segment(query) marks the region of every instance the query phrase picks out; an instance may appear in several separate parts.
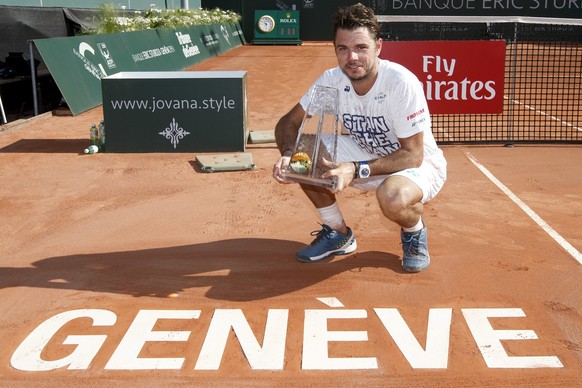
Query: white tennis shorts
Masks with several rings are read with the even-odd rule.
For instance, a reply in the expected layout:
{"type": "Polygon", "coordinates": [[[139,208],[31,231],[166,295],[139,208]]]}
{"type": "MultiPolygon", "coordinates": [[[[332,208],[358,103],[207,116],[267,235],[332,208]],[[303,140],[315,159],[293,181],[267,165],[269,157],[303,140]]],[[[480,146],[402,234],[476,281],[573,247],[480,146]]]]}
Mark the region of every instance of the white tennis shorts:
{"type": "MultiPolygon", "coordinates": [[[[354,179],[349,185],[362,190],[376,190],[383,181],[388,177],[392,175],[396,175],[403,176],[409,179],[419,186],[422,191],[423,195],[421,202],[423,203],[427,202],[436,196],[443,186],[446,180],[446,160],[440,149],[437,154],[433,155],[430,159],[425,158],[422,164],[419,168],[412,168],[386,175],[376,175],[363,179],[354,179]]],[[[338,136],[337,147],[337,162],[369,161],[379,157],[369,153],[364,150],[349,136],[338,136]]]]}

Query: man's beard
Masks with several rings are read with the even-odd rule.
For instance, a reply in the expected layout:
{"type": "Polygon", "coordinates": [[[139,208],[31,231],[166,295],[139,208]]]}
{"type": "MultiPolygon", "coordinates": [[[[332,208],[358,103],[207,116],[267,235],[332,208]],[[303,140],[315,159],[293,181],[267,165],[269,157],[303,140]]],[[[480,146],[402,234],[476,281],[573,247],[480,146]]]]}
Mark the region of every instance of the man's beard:
{"type": "Polygon", "coordinates": [[[344,74],[352,81],[356,82],[361,81],[363,81],[369,78],[372,73],[372,69],[371,68],[367,68],[362,75],[357,76],[353,76],[349,74],[347,70],[343,69],[344,74]]]}

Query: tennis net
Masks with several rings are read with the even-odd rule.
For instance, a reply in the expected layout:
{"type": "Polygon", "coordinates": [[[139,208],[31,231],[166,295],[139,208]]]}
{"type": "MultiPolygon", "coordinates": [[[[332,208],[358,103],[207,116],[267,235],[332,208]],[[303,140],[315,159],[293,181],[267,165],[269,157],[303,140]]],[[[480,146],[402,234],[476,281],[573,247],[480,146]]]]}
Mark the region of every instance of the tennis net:
{"type": "Polygon", "coordinates": [[[381,35],[384,41],[468,40],[506,40],[503,109],[501,114],[432,114],[434,138],[441,144],[494,143],[582,143],[582,20],[574,19],[510,17],[450,17],[422,16],[378,16],[381,23],[381,35]]]}

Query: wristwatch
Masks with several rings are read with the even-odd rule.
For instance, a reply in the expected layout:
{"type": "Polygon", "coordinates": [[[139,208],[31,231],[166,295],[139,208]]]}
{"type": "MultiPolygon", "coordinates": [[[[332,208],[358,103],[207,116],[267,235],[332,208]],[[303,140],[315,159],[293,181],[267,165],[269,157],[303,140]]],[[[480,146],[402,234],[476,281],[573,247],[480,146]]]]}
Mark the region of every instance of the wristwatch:
{"type": "Polygon", "coordinates": [[[361,162],[356,162],[356,170],[357,178],[366,178],[370,177],[371,171],[368,163],[364,161],[359,161],[361,162]]]}

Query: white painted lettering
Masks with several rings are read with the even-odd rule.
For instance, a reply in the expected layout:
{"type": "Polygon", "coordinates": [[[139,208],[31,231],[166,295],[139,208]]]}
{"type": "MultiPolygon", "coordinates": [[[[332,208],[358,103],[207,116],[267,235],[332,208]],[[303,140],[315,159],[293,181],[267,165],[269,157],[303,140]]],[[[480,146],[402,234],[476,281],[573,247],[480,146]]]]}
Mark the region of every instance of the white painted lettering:
{"type": "Polygon", "coordinates": [[[219,309],[215,311],[195,368],[197,370],[218,370],[221,362],[231,328],[235,333],[247,359],[252,369],[263,370],[279,370],[283,369],[288,316],[288,309],[277,309],[269,310],[266,323],[263,347],[259,345],[241,309],[219,309]]]}
{"type": "Polygon", "coordinates": [[[448,358],[450,330],[452,315],[452,309],[448,308],[440,308],[430,309],[428,321],[426,341],[426,350],[423,349],[396,308],[375,308],[374,310],[389,333],[412,367],[416,369],[427,368],[442,369],[446,369],[448,364],[448,358]]]}
{"type": "Polygon", "coordinates": [[[16,369],[26,371],[47,371],[65,367],[69,369],[87,369],[89,365],[102,346],[107,336],[103,335],[70,335],[63,342],[67,345],[77,345],[76,349],[66,357],[56,360],[46,361],[41,358],[42,352],[56,332],[66,324],[76,319],[83,318],[89,318],[93,320],[93,326],[113,326],[117,319],[115,314],[109,310],[89,309],[82,309],[69,311],[55,315],[41,324],[29,334],[12,355],[10,364],[16,369]]]}
{"type": "Polygon", "coordinates": [[[156,323],[160,319],[195,319],[200,317],[200,310],[140,310],[123,338],[104,369],[117,370],[174,369],[180,369],[184,361],[184,358],[139,358],[139,354],[146,342],[153,341],[165,342],[176,341],[187,341],[191,331],[152,331],[156,323]]]}
{"type": "Polygon", "coordinates": [[[556,356],[509,356],[503,347],[501,340],[517,340],[536,339],[538,338],[534,331],[528,330],[494,330],[487,318],[516,317],[524,317],[525,315],[522,309],[518,308],[501,308],[495,309],[462,309],[463,314],[478,347],[486,363],[489,368],[560,368],[564,366],[556,356]]]}
{"type": "Polygon", "coordinates": [[[376,357],[360,357],[330,358],[328,350],[328,342],[335,341],[368,341],[367,332],[361,331],[328,331],[327,326],[328,319],[343,319],[366,318],[367,314],[366,310],[305,310],[302,369],[311,370],[336,370],[359,369],[378,369],[376,357]]]}
{"type": "MultiPolygon", "coordinates": [[[[108,310],[94,309],[80,309],[60,313],[39,324],[22,342],[13,353],[10,361],[12,368],[23,371],[49,371],[57,369],[82,370],[90,367],[108,337],[107,334],[81,334],[83,329],[96,333],[95,327],[113,327],[117,320],[116,314],[108,310]],[[44,354],[67,354],[59,359],[43,359],[44,354]],[[54,339],[64,337],[62,343],[54,339]],[[77,345],[72,347],[62,345],[77,345]]],[[[280,370],[284,368],[289,315],[289,309],[268,310],[262,344],[258,340],[241,309],[216,309],[213,315],[194,369],[199,370],[219,370],[225,352],[228,339],[235,335],[252,370],[280,370]]],[[[140,310],[105,366],[105,370],[177,370],[183,368],[185,359],[182,354],[169,354],[165,357],[139,357],[152,347],[146,347],[147,342],[187,342],[192,331],[153,331],[160,319],[181,320],[199,319],[202,310],[140,310]]],[[[328,322],[335,319],[368,319],[367,309],[343,309],[305,310],[303,333],[302,370],[357,370],[378,368],[377,357],[347,356],[343,353],[335,357],[330,352],[330,342],[368,342],[368,331],[328,331],[328,322]]],[[[450,341],[452,308],[429,309],[424,348],[396,308],[374,308],[375,314],[413,369],[444,369],[448,367],[450,341]]],[[[488,319],[524,317],[524,312],[518,308],[461,309],[465,320],[488,368],[563,368],[562,362],[556,356],[522,355],[508,355],[501,342],[510,340],[529,340],[538,338],[533,330],[495,330],[488,319]]],[[[470,95],[472,81],[463,86],[470,95]]],[[[487,83],[477,83],[479,89],[487,89],[487,83]]],[[[414,113],[410,120],[424,119],[414,113]]],[[[298,339],[300,331],[296,329],[294,341],[298,339]]],[[[381,354],[386,348],[379,347],[376,351],[381,354]]],[[[167,346],[160,349],[179,348],[167,346]]],[[[332,349],[342,346],[337,343],[332,349]]],[[[488,95],[484,90],[482,96],[488,95]]]]}

